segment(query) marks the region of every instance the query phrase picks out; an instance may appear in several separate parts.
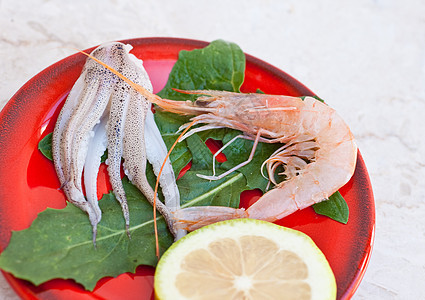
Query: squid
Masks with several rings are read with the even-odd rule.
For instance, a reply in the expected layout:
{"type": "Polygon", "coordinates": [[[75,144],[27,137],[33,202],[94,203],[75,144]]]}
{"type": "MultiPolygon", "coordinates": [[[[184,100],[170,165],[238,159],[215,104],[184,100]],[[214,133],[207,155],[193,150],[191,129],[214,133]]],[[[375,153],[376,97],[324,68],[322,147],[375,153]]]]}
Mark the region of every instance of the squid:
{"type": "MultiPolygon", "coordinates": [[[[127,234],[130,235],[130,218],[126,195],[121,179],[121,165],[128,178],[144,195],[153,206],[155,194],[146,177],[146,166],[148,161],[153,167],[154,172],[157,177],[161,166],[166,159],[159,182],[164,196],[164,202],[155,201],[156,208],[162,215],[175,239],[184,236],[186,232],[173,226],[172,213],[180,208],[180,196],[172,166],[167,156],[167,148],[156,125],[151,108],[151,102],[125,82],[103,66],[88,58],[81,74],[72,88],[59,115],[54,129],[52,141],[52,152],[55,169],[65,196],[72,203],[87,213],[92,229],[92,240],[96,246],[97,226],[103,216],[97,200],[97,178],[102,155],[107,149],[108,157],[106,161],[108,173],[113,192],[122,209],[127,234]]],[[[92,56],[116,69],[134,82],[151,92],[153,89],[147,73],[143,66],[143,62],[130,53],[132,46],[116,42],[101,45],[92,52],[92,56]]]]}

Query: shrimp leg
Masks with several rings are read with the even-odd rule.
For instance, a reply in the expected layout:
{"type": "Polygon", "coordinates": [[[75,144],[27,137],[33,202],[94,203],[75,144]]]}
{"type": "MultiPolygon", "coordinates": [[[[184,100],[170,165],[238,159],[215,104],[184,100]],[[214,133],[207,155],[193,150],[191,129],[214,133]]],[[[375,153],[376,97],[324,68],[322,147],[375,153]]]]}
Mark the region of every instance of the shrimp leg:
{"type": "Polygon", "coordinates": [[[213,156],[213,163],[212,161],[213,167],[213,176],[215,176],[215,165],[216,157],[223,151],[231,144],[236,140],[239,138],[241,138],[249,140],[254,140],[253,138],[245,135],[238,135],[233,138],[217,151],[213,156]]]}
{"type": "MultiPolygon", "coordinates": [[[[195,133],[196,133],[212,129],[218,129],[225,128],[224,126],[206,125],[200,127],[193,129],[192,129],[179,139],[179,143],[180,142],[184,140],[188,137],[195,133]]],[[[177,134],[179,133],[187,127],[183,126],[179,128],[179,130],[175,133],[177,134]]]]}
{"type": "MultiPolygon", "coordinates": [[[[197,174],[198,177],[209,180],[217,180],[221,179],[235,171],[246,165],[251,162],[253,158],[261,136],[262,131],[258,130],[256,137],[255,137],[253,146],[250,153],[249,158],[245,161],[217,176],[215,174],[215,166],[214,159],[213,164],[213,174],[215,175],[209,176],[203,175],[201,174],[197,174]]],[[[249,139],[247,140],[252,140],[252,137],[247,136],[243,135],[238,135],[232,139],[224,146],[218,151],[220,151],[224,150],[224,148],[228,146],[237,139],[240,138],[249,139]]],[[[215,160],[215,155],[214,158],[215,160]]]]}

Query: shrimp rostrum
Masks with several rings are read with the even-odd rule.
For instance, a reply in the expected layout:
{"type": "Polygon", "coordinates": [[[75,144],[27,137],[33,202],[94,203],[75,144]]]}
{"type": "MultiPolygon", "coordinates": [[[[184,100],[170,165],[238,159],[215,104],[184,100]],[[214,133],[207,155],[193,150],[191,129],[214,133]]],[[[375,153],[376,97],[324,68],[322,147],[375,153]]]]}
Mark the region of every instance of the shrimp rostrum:
{"type": "Polygon", "coordinates": [[[272,154],[264,163],[269,179],[275,186],[247,209],[243,209],[215,206],[205,206],[181,208],[173,213],[177,227],[191,231],[208,224],[223,220],[237,218],[253,218],[272,222],[282,218],[296,211],[327,199],[341,187],[347,183],[354,173],[357,156],[357,147],[349,127],[334,109],[312,97],[304,98],[254,93],[248,94],[219,91],[196,90],[179,92],[202,95],[195,101],[175,101],[161,98],[150,93],[142,87],[131,83],[123,76],[116,73],[150,101],[170,112],[194,116],[190,124],[204,124],[200,127],[192,129],[185,134],[182,139],[196,132],[209,129],[226,127],[242,131],[242,135],[235,137],[253,140],[254,146],[247,161],[218,176],[202,176],[210,180],[220,178],[248,163],[255,153],[255,148],[258,142],[273,143],[282,143],[281,147],[272,154]],[[275,173],[280,169],[286,180],[276,183],[275,173]]]}

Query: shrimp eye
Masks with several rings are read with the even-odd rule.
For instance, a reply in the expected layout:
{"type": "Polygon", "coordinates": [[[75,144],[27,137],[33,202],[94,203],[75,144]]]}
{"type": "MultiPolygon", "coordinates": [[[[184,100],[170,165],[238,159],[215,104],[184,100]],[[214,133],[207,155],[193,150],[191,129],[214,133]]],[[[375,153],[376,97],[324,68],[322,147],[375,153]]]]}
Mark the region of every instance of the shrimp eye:
{"type": "Polygon", "coordinates": [[[209,105],[210,101],[209,102],[208,98],[199,98],[195,101],[195,105],[199,107],[207,107],[209,105]]]}

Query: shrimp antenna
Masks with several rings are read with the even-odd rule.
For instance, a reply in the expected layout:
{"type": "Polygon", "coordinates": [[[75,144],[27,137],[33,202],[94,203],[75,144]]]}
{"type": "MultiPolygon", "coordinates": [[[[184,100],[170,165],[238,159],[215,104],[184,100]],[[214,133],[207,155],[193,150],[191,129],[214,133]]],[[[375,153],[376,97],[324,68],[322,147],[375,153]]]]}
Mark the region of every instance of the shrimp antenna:
{"type": "Polygon", "coordinates": [[[170,148],[161,166],[159,173],[158,173],[154,191],[153,210],[153,214],[155,233],[156,251],[156,255],[159,260],[160,255],[159,250],[159,242],[157,225],[156,218],[156,205],[158,189],[159,184],[159,180],[166,162],[170,155],[172,151],[175,147],[179,141],[182,136],[195,124],[196,120],[193,120],[178,137],[170,148]]]}
{"type": "MultiPolygon", "coordinates": [[[[184,105],[182,106],[182,101],[176,101],[162,98],[152,93],[142,86],[133,82],[115,69],[103,62],[98,59],[90,54],[78,49],[71,48],[85,55],[101,65],[110,71],[121,79],[128,84],[143,96],[153,103],[170,112],[188,114],[184,112],[184,105]]],[[[199,109],[195,107],[191,107],[191,110],[198,110],[205,111],[205,108],[199,109]]],[[[189,94],[191,92],[185,91],[189,94]]]]}
{"type": "Polygon", "coordinates": [[[138,92],[152,102],[156,104],[159,102],[161,102],[161,98],[153,94],[146,89],[142,86],[133,82],[115,69],[98,59],[90,54],[78,49],[72,48],[75,50],[85,55],[101,65],[110,71],[128,84],[138,92]]]}

